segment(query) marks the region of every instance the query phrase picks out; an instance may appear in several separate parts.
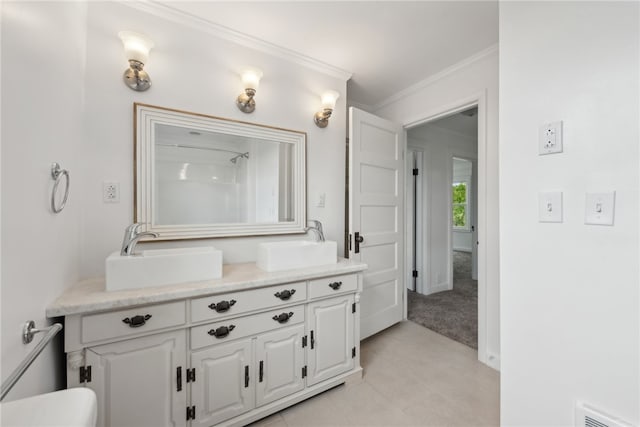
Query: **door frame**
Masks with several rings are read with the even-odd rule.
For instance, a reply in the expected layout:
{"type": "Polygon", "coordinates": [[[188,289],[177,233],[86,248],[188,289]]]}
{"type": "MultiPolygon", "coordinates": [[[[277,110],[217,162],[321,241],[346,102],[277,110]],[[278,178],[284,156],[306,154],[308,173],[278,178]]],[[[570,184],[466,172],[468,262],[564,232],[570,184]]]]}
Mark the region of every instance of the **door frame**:
{"type": "MultiPolygon", "coordinates": [[[[405,151],[407,140],[406,136],[407,130],[471,108],[477,106],[478,110],[477,193],[477,230],[478,242],[477,246],[478,260],[478,361],[488,365],[489,359],[487,352],[487,285],[486,281],[487,263],[487,158],[487,94],[484,90],[455,101],[418,114],[411,119],[404,121],[402,125],[405,131],[405,151]]],[[[404,315],[407,320],[407,288],[405,284],[404,289],[405,311],[404,315]]],[[[408,198],[408,188],[405,184],[405,202],[408,198]]],[[[452,236],[450,236],[448,244],[451,251],[452,236]]],[[[405,254],[406,252],[406,245],[410,243],[405,238],[405,254]]],[[[405,277],[411,272],[405,271],[405,277]]]]}

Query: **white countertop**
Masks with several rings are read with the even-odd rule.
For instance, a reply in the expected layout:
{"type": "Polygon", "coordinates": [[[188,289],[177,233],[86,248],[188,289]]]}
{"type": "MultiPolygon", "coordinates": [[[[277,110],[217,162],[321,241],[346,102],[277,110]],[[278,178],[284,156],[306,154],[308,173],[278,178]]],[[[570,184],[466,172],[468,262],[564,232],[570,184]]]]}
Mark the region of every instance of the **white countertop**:
{"type": "Polygon", "coordinates": [[[108,310],[202,296],[245,290],[283,283],[307,280],[319,277],[352,273],[362,271],[368,267],[365,263],[340,258],[336,264],[275,272],[266,272],[258,268],[255,263],[237,264],[224,264],[223,269],[223,278],[212,280],[121,291],[105,291],[105,278],[89,279],[82,281],[66,290],[63,294],[47,307],[46,312],[47,317],[54,317],[108,310]]]}

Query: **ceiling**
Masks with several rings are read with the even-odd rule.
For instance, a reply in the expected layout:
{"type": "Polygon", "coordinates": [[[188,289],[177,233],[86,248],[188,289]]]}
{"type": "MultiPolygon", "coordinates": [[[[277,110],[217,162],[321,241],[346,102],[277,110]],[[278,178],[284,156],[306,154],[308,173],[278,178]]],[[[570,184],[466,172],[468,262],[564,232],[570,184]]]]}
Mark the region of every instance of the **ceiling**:
{"type": "Polygon", "coordinates": [[[464,59],[497,43],[498,39],[498,1],[489,1],[287,1],[234,2],[202,1],[161,1],[168,6],[307,56],[353,73],[348,85],[348,96],[351,103],[373,107],[406,88],[459,62],[464,59]]]}

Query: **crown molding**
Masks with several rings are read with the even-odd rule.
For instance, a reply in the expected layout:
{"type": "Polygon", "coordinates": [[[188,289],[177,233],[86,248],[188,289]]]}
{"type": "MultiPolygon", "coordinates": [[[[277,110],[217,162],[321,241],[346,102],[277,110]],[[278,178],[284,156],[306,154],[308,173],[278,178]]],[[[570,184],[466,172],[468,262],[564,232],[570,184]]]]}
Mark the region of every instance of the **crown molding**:
{"type": "Polygon", "coordinates": [[[498,52],[498,45],[497,43],[485,49],[476,53],[453,65],[444,69],[441,71],[428,77],[421,81],[406,88],[373,106],[374,111],[377,111],[393,103],[403,99],[426,87],[431,85],[438,81],[443,79],[454,73],[498,52]]]}
{"type": "Polygon", "coordinates": [[[261,40],[257,38],[210,21],[201,17],[179,10],[167,5],[149,0],[130,1],[124,0],[116,0],[119,4],[136,9],[209,34],[216,37],[283,59],[342,80],[347,81],[352,77],[352,73],[342,69],[286,48],[261,40]]]}

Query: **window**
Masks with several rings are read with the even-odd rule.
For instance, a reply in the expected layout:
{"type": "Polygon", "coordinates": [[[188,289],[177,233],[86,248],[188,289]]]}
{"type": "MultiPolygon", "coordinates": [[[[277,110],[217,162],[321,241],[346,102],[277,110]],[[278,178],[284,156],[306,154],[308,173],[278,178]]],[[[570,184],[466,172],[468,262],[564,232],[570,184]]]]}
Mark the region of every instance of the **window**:
{"type": "Polygon", "coordinates": [[[452,205],[453,227],[457,229],[469,230],[468,212],[468,182],[454,182],[452,188],[452,205]]]}

